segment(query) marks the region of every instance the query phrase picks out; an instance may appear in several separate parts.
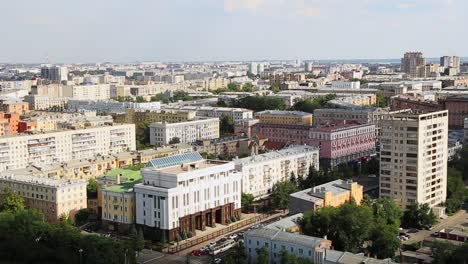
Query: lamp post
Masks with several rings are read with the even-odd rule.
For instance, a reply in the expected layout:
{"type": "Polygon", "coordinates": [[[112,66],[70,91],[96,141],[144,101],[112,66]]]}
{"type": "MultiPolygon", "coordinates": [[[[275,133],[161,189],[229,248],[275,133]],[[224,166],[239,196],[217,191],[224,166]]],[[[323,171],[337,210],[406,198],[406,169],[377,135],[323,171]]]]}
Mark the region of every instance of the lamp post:
{"type": "Polygon", "coordinates": [[[82,264],[82,257],[83,249],[80,249],[78,250],[79,254],[79,263],[82,264]]]}
{"type": "Polygon", "coordinates": [[[128,249],[126,249],[124,255],[124,264],[127,264],[127,255],[128,249]]]}

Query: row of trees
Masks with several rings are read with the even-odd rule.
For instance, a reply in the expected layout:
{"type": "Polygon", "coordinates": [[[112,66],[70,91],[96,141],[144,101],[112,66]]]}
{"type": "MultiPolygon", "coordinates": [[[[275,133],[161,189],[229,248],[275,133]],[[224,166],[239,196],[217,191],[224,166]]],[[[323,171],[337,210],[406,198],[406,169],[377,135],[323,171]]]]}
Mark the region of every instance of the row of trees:
{"type": "Polygon", "coordinates": [[[468,200],[468,189],[465,188],[465,182],[468,182],[468,147],[464,146],[455,156],[448,164],[447,177],[447,197],[445,205],[447,213],[454,213],[463,207],[463,206],[468,200]]]}
{"type": "Polygon", "coordinates": [[[302,100],[295,103],[291,108],[291,110],[301,111],[305,112],[312,113],[317,109],[324,108],[328,108],[330,107],[328,103],[331,100],[335,99],[337,95],[333,94],[329,94],[325,96],[321,96],[311,99],[302,100]]]}
{"type": "Polygon", "coordinates": [[[60,224],[49,224],[44,221],[44,216],[40,213],[34,210],[25,209],[24,200],[19,196],[9,191],[6,191],[0,207],[0,258],[2,262],[11,263],[123,263],[136,263],[135,251],[141,250],[141,243],[135,243],[136,240],[122,241],[117,241],[97,235],[87,235],[81,234],[80,230],[69,224],[69,221],[63,218],[60,224]]]}
{"type": "Polygon", "coordinates": [[[353,201],[346,203],[339,207],[324,207],[314,211],[306,212],[301,222],[301,227],[304,234],[317,237],[326,237],[332,241],[335,249],[353,252],[367,252],[380,258],[384,258],[393,257],[400,244],[398,237],[400,222],[402,213],[398,206],[392,200],[385,198],[381,198],[376,200],[368,200],[360,206],[353,201]]]}
{"type": "Polygon", "coordinates": [[[248,96],[240,99],[235,102],[233,106],[236,107],[245,108],[250,109],[257,112],[259,111],[270,110],[285,110],[287,107],[283,99],[279,98],[262,96],[248,96]]]}

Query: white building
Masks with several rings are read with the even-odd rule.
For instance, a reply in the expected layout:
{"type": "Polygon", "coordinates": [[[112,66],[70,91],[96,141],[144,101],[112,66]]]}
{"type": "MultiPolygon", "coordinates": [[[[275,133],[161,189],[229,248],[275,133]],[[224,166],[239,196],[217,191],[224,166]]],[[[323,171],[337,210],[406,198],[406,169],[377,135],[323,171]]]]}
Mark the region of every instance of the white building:
{"type": "Polygon", "coordinates": [[[251,194],[258,198],[269,194],[275,183],[282,181],[289,180],[293,173],[296,178],[300,175],[305,177],[309,171],[309,167],[312,166],[317,170],[319,169],[319,149],[311,146],[292,146],[278,151],[274,151],[263,154],[253,156],[234,160],[236,165],[236,169],[242,172],[242,192],[251,194]]]}
{"type": "Polygon", "coordinates": [[[254,264],[258,256],[258,252],[263,246],[269,251],[269,263],[281,263],[281,251],[286,250],[290,254],[295,256],[313,261],[313,263],[324,263],[325,255],[325,251],[331,247],[332,242],[326,239],[314,237],[267,228],[261,228],[248,231],[244,234],[244,243],[246,252],[254,264]]]}
{"type": "Polygon", "coordinates": [[[24,96],[24,101],[29,103],[29,109],[32,110],[47,110],[51,108],[52,107],[56,107],[64,109],[66,108],[68,100],[68,98],[64,97],[53,97],[34,95],[24,96]]]}
{"type": "Polygon", "coordinates": [[[140,103],[132,102],[120,102],[112,100],[75,100],[73,99],[68,101],[67,109],[74,111],[93,111],[99,113],[121,113],[126,112],[127,109],[143,110],[147,110],[151,111],[160,109],[160,102],[144,102],[140,103]]]}
{"type": "Polygon", "coordinates": [[[218,118],[208,118],[204,119],[201,119],[190,121],[174,123],[157,122],[150,124],[150,144],[159,146],[168,144],[175,137],[179,138],[180,143],[191,143],[197,141],[195,140],[212,139],[219,138],[219,124],[220,122],[218,118]]]}
{"type": "Polygon", "coordinates": [[[82,129],[73,129],[42,133],[21,134],[13,136],[5,136],[0,138],[0,171],[23,168],[29,165],[40,165],[64,162],[74,159],[84,159],[93,158],[96,154],[106,155],[135,150],[135,124],[116,124],[97,127],[93,127],[82,129]]]}
{"type": "Polygon", "coordinates": [[[79,100],[106,100],[110,99],[110,84],[86,84],[84,85],[70,85],[62,86],[63,93],[63,97],[67,97],[79,100]]]}
{"type": "Polygon", "coordinates": [[[234,162],[204,160],[198,152],[192,152],[179,155],[151,160],[146,167],[141,170],[143,182],[134,186],[136,198],[136,223],[145,227],[159,230],[170,240],[174,240],[178,234],[189,231],[193,234],[198,230],[205,230],[206,226],[214,227],[217,223],[226,224],[230,218],[240,215],[241,201],[241,174],[235,170],[234,162]]]}
{"type": "Polygon", "coordinates": [[[258,64],[254,62],[251,62],[249,65],[249,72],[255,75],[259,74],[258,73],[258,64]]]}
{"type": "Polygon", "coordinates": [[[211,117],[222,118],[223,116],[227,116],[231,117],[235,121],[240,121],[238,120],[253,118],[253,111],[248,109],[240,108],[219,107],[203,106],[172,106],[164,105],[160,107],[165,110],[184,111],[192,111],[196,112],[196,116],[201,117],[211,117]]]}
{"type": "Polygon", "coordinates": [[[448,110],[422,114],[400,113],[384,116],[381,124],[380,179],[380,196],[393,198],[397,204],[404,208],[413,203],[426,203],[433,207],[445,202],[446,197],[447,180],[448,110]]]}
{"type": "Polygon", "coordinates": [[[348,82],[344,81],[333,81],[335,82],[331,82],[331,88],[334,89],[360,89],[360,82],[358,81],[352,81],[348,82]]]}

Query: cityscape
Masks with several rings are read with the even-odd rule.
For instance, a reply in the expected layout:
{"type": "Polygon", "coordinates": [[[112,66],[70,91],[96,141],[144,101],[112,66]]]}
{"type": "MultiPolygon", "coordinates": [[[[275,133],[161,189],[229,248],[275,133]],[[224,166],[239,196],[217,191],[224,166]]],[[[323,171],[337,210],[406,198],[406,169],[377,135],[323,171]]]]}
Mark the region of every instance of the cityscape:
{"type": "MultiPolygon", "coordinates": [[[[175,12],[182,5],[200,12],[192,28],[187,25],[174,42],[188,37],[187,50],[179,51],[180,45],[155,44],[155,51],[141,50],[126,41],[154,41],[153,37],[122,31],[123,45],[116,50],[114,29],[103,27],[97,42],[109,37],[108,49],[96,42],[96,51],[88,44],[67,47],[49,42],[50,29],[60,42],[70,36],[62,28],[76,26],[76,31],[88,30],[92,36],[100,22],[76,23],[78,18],[86,19],[88,14],[53,13],[68,5],[61,3],[39,17],[25,3],[7,3],[11,13],[5,15],[20,32],[30,32],[23,27],[32,23],[38,27],[38,43],[25,50],[19,37],[0,45],[0,263],[124,263],[265,264],[468,263],[468,61],[458,43],[445,42],[402,44],[390,52],[388,47],[366,47],[367,36],[360,36],[363,46],[354,55],[342,53],[355,45],[336,50],[329,31],[316,41],[330,41],[330,49],[317,43],[313,55],[304,52],[302,44],[283,46],[284,40],[269,45],[270,31],[243,29],[244,35],[235,30],[229,35],[237,39],[218,49],[211,43],[200,49],[206,33],[195,28],[209,19],[228,30],[226,17],[258,21],[259,25],[288,17],[290,24],[277,25],[276,37],[295,39],[302,22],[341,14],[335,2],[291,0],[290,5],[274,0],[224,0],[209,8],[215,1],[201,0],[198,7],[188,1],[156,1],[146,7],[161,7],[154,14],[182,20],[174,23],[175,32],[193,16],[185,9],[175,12]],[[243,54],[239,38],[252,42],[243,54]],[[290,27],[291,32],[279,32],[290,27]]],[[[397,7],[357,0],[355,7],[343,2],[341,8],[368,8],[376,14],[401,16],[407,22],[409,13],[417,17],[428,16],[434,7],[451,13],[454,19],[439,21],[445,26],[457,20],[465,5],[457,1],[415,1],[399,1],[397,7]]],[[[114,12],[121,14],[126,6],[133,26],[136,7],[118,0],[114,12]]],[[[216,28],[213,36],[213,43],[230,40],[216,28]]],[[[115,14],[105,14],[100,3],[95,3],[110,26],[115,14]]],[[[370,14],[356,13],[357,21],[366,22],[370,14]]],[[[141,23],[147,22],[149,10],[142,10],[141,23]]],[[[46,0],[39,10],[52,6],[52,1],[46,0]]],[[[336,30],[336,21],[329,24],[330,30],[336,30]]],[[[402,37],[406,32],[396,32],[394,38],[402,37]]],[[[147,24],[149,36],[154,24],[147,24]]]]}

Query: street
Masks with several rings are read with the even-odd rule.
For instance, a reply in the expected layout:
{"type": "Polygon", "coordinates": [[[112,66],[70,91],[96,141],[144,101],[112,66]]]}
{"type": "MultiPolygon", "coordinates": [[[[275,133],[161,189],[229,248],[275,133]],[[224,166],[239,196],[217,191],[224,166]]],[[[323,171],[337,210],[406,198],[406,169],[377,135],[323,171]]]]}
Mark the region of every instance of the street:
{"type": "Polygon", "coordinates": [[[460,211],[453,215],[445,219],[440,219],[438,224],[434,225],[433,229],[431,230],[422,230],[416,233],[412,233],[410,239],[406,240],[407,241],[402,241],[402,244],[411,244],[417,242],[422,241],[427,237],[429,237],[432,233],[437,232],[445,228],[448,228],[456,226],[464,223],[468,223],[468,215],[466,211],[464,210],[460,210],[460,211]]]}

